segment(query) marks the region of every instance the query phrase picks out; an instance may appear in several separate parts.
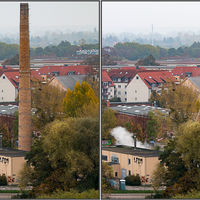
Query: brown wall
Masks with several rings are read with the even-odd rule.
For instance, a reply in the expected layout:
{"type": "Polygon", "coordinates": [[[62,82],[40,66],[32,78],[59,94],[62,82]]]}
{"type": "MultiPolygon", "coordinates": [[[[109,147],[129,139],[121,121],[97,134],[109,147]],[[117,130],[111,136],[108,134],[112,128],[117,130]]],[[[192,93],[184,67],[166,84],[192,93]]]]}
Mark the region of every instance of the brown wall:
{"type": "Polygon", "coordinates": [[[5,174],[8,180],[8,183],[11,184],[16,184],[18,179],[19,174],[23,167],[26,161],[25,161],[24,157],[14,157],[0,156],[0,175],[5,174]]]}
{"type": "Polygon", "coordinates": [[[127,170],[127,175],[126,173],[127,177],[130,169],[131,173],[131,175],[135,175],[139,174],[139,176],[145,178],[145,179],[148,178],[147,184],[148,183],[150,183],[152,174],[156,167],[159,162],[158,157],[145,157],[132,155],[114,152],[103,150],[102,151],[102,155],[106,155],[107,157],[107,161],[105,162],[111,162],[111,159],[112,155],[116,155],[119,159],[119,166],[121,166],[117,168],[116,165],[112,165],[113,169],[113,174],[115,177],[115,172],[118,172],[118,178],[121,178],[121,170],[122,168],[127,170]],[[141,164],[140,162],[135,160],[142,159],[142,161],[141,164]],[[130,164],[128,164],[128,159],[130,159],[130,164]],[[119,172],[120,170],[120,174],[119,172]]]}

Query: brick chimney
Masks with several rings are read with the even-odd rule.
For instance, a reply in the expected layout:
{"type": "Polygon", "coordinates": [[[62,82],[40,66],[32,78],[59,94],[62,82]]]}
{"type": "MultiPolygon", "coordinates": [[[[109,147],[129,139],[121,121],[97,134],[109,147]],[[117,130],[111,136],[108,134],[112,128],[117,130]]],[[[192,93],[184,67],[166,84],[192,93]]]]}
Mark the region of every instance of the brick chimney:
{"type": "Polygon", "coordinates": [[[20,3],[20,41],[19,62],[20,67],[19,72],[19,124],[19,132],[18,136],[19,142],[18,149],[21,150],[30,151],[32,142],[31,113],[31,97],[30,76],[30,63],[29,42],[29,12],[28,3],[20,3]]]}

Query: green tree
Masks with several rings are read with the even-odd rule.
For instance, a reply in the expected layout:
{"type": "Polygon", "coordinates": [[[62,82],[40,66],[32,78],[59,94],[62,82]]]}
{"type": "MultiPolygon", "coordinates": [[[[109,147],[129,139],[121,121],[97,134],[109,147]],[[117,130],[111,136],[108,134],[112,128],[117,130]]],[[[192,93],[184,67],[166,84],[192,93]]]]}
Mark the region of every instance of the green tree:
{"type": "Polygon", "coordinates": [[[106,109],[103,111],[102,118],[102,135],[103,139],[111,139],[113,143],[114,139],[114,138],[115,137],[111,136],[110,131],[117,126],[117,120],[115,114],[115,112],[111,109],[106,109]]]}
{"type": "Polygon", "coordinates": [[[98,133],[99,125],[97,119],[83,118],[69,118],[63,121],[55,121],[47,125],[40,139],[36,139],[30,151],[26,157],[28,165],[34,168],[30,174],[23,172],[31,177],[23,179],[23,175],[21,181],[26,184],[29,180],[33,186],[32,192],[36,195],[47,193],[51,193],[57,190],[69,191],[71,189],[77,189],[78,191],[82,191],[86,189],[98,189],[99,160],[98,156],[99,152],[99,144],[98,133]]]}

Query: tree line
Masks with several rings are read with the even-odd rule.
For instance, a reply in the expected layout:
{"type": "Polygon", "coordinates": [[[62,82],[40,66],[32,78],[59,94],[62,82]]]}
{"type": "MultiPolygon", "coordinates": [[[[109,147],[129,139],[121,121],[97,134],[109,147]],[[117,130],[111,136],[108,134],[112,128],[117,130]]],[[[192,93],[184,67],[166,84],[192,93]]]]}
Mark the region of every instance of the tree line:
{"type": "Polygon", "coordinates": [[[120,56],[121,58],[125,58],[130,60],[134,60],[141,59],[147,56],[151,55],[157,59],[159,59],[169,57],[181,57],[196,58],[200,58],[200,42],[194,42],[191,46],[187,47],[183,46],[176,49],[177,48],[168,48],[170,49],[160,47],[158,46],[154,46],[147,44],[142,44],[131,42],[127,42],[123,43],[117,43],[112,49],[110,53],[113,56],[120,56]]]}
{"type": "MultiPolygon", "coordinates": [[[[30,49],[30,53],[31,57],[42,56],[53,56],[60,57],[71,56],[75,55],[77,50],[83,50],[98,49],[100,45],[96,44],[86,44],[86,41],[83,39],[79,45],[72,45],[70,42],[66,41],[62,41],[57,45],[49,45],[43,48],[41,47],[33,48],[32,46],[30,49]]],[[[0,60],[2,60],[14,57],[17,54],[19,54],[19,45],[17,44],[8,44],[1,42],[0,43],[0,60]]]]}

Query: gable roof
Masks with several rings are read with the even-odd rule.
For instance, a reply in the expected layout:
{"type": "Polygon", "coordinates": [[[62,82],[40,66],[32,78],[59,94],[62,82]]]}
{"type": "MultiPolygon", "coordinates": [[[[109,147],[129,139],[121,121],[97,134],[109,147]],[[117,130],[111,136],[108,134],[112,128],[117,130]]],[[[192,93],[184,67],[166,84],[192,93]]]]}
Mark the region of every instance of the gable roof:
{"type": "Polygon", "coordinates": [[[102,70],[102,82],[112,82],[112,81],[109,75],[108,76],[108,72],[106,70],[102,70]]]}
{"type": "Polygon", "coordinates": [[[113,69],[108,72],[108,73],[110,77],[112,80],[115,79],[119,78],[124,79],[129,79],[129,81],[135,76],[138,71],[134,69],[113,69]]]}
{"type": "MultiPolygon", "coordinates": [[[[2,74],[2,75],[4,74],[9,80],[13,85],[15,88],[18,88],[19,84],[19,71],[7,71],[2,74]]],[[[42,80],[41,76],[39,75],[37,71],[33,70],[31,70],[31,80],[40,80],[38,81],[42,80]]]]}
{"type": "Polygon", "coordinates": [[[200,92],[200,76],[196,76],[198,77],[190,77],[188,78],[198,89],[200,92]]]}
{"type": "Polygon", "coordinates": [[[38,71],[40,75],[52,75],[56,72],[59,72],[60,77],[61,76],[68,75],[68,73],[73,72],[76,74],[74,75],[88,75],[92,73],[93,71],[92,67],[91,67],[87,65],[78,65],[76,66],[45,66],[41,67],[38,71]]]}
{"type": "Polygon", "coordinates": [[[188,76],[187,73],[191,73],[192,78],[193,77],[196,76],[200,76],[200,68],[196,66],[179,66],[175,67],[172,71],[172,75],[175,75],[173,76],[177,75],[182,77],[183,78],[187,76],[188,76]]]}
{"type": "Polygon", "coordinates": [[[147,86],[149,88],[151,88],[151,84],[166,83],[164,82],[174,81],[172,82],[178,81],[174,78],[176,77],[173,77],[171,72],[162,70],[160,71],[149,71],[151,72],[146,71],[142,72],[138,72],[138,74],[143,81],[147,86]]]}
{"type": "Polygon", "coordinates": [[[54,77],[54,79],[56,79],[62,84],[64,88],[68,89],[69,88],[70,90],[74,90],[75,85],[77,81],[81,84],[85,79],[88,76],[84,75],[69,75],[67,76],[62,76],[54,77]]]}

